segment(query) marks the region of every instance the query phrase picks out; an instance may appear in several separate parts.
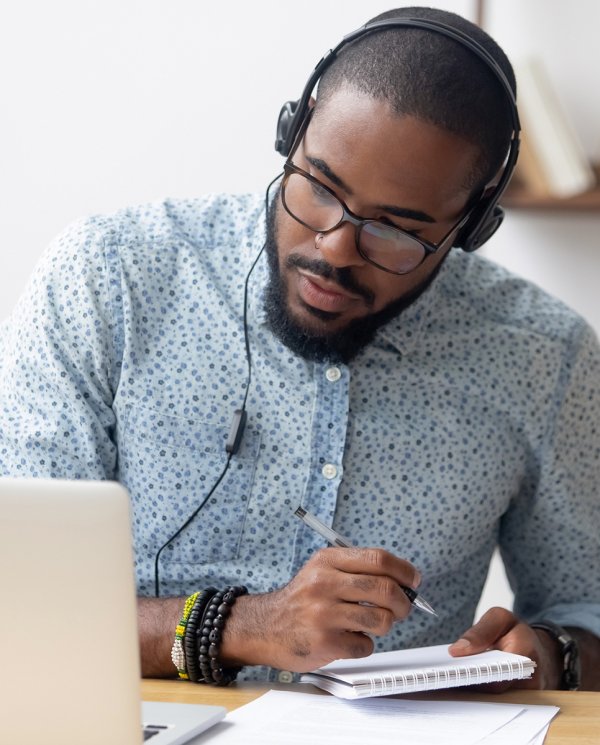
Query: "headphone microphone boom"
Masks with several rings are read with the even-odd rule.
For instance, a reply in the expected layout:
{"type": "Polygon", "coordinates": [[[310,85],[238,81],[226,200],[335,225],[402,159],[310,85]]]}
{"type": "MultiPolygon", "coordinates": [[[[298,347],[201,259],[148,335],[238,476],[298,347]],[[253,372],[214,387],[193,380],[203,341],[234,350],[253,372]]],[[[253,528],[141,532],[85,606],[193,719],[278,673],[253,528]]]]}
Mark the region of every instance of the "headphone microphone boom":
{"type": "Polygon", "coordinates": [[[396,28],[416,28],[430,31],[454,40],[473,53],[495,77],[505,93],[508,103],[513,132],[501,176],[489,194],[484,194],[474,207],[468,220],[456,236],[454,245],[467,252],[475,251],[485,243],[499,228],[504,218],[504,210],[498,203],[508,185],[517,161],[520,144],[520,124],[515,94],[505,74],[497,62],[485,48],[461,30],[435,20],[406,17],[370,23],[346,35],[339,44],[327,53],[316,66],[306,84],[300,98],[296,101],[288,101],[282,106],[277,123],[275,150],[285,157],[289,155],[309,111],[309,103],[314,89],[325,70],[333,64],[342,50],[353,42],[367,35],[381,31],[396,28]]]}

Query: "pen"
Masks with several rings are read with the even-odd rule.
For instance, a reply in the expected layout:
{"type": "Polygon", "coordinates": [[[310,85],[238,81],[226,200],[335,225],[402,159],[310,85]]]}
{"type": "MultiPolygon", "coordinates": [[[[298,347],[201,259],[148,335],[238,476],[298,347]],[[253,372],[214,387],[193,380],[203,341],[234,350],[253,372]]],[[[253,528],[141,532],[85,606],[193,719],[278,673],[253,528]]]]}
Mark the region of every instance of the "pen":
{"type": "MultiPolygon", "coordinates": [[[[305,509],[300,506],[296,509],[294,514],[302,520],[305,524],[330,543],[331,545],[341,547],[351,547],[352,543],[341,536],[335,531],[327,526],[305,509]]],[[[435,616],[437,616],[436,612],[428,602],[413,589],[405,586],[400,586],[412,604],[420,610],[435,616]]]]}

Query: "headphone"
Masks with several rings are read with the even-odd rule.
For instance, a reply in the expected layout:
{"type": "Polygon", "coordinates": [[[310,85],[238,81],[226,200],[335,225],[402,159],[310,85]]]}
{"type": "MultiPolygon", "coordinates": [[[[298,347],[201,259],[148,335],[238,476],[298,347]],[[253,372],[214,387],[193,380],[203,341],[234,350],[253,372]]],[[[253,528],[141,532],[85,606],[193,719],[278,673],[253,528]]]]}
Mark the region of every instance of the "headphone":
{"type": "Polygon", "coordinates": [[[498,203],[512,175],[517,161],[520,143],[519,136],[521,129],[516,102],[515,94],[506,76],[496,61],[486,49],[462,31],[437,21],[426,19],[407,18],[375,22],[364,26],[344,36],[341,42],[324,56],[316,66],[298,100],[285,102],[278,117],[275,150],[287,158],[309,113],[311,95],[317,83],[327,68],[335,62],[339,53],[349,44],[369,34],[392,28],[416,28],[428,30],[454,40],[470,51],[487,66],[505,92],[509,107],[513,133],[501,176],[491,191],[481,197],[472,209],[470,216],[455,238],[454,245],[468,252],[475,251],[489,239],[500,226],[504,218],[504,211],[498,203]]]}

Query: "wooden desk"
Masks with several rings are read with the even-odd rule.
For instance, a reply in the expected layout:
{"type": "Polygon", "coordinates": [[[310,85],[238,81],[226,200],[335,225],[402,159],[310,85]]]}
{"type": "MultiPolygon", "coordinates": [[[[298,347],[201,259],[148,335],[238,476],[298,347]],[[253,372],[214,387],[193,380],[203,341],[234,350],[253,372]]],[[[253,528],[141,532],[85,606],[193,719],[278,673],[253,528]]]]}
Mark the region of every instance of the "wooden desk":
{"type": "MultiPolygon", "coordinates": [[[[418,695],[448,700],[465,700],[495,702],[556,705],[560,707],[560,711],[551,724],[545,745],[600,745],[600,693],[589,692],[541,691],[521,691],[513,690],[500,695],[489,695],[470,692],[457,692],[447,691],[418,695]]],[[[250,702],[271,688],[306,692],[315,691],[327,695],[312,686],[298,684],[287,686],[279,685],[273,686],[241,682],[226,688],[219,688],[193,684],[183,681],[161,680],[142,680],[142,696],[143,700],[223,705],[230,711],[250,702]]]]}

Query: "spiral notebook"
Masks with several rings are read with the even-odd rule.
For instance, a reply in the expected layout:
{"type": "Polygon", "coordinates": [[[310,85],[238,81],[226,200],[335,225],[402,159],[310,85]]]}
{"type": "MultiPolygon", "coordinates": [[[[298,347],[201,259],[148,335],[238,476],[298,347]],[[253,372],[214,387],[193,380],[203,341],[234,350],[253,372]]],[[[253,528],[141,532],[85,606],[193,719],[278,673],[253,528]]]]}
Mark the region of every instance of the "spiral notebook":
{"type": "Polygon", "coordinates": [[[349,660],[337,660],[328,665],[301,676],[301,682],[311,683],[341,698],[352,699],[409,693],[531,677],[536,664],[528,657],[496,650],[463,657],[452,657],[448,651],[448,644],[427,647],[376,653],[364,658],[349,660]]]}

